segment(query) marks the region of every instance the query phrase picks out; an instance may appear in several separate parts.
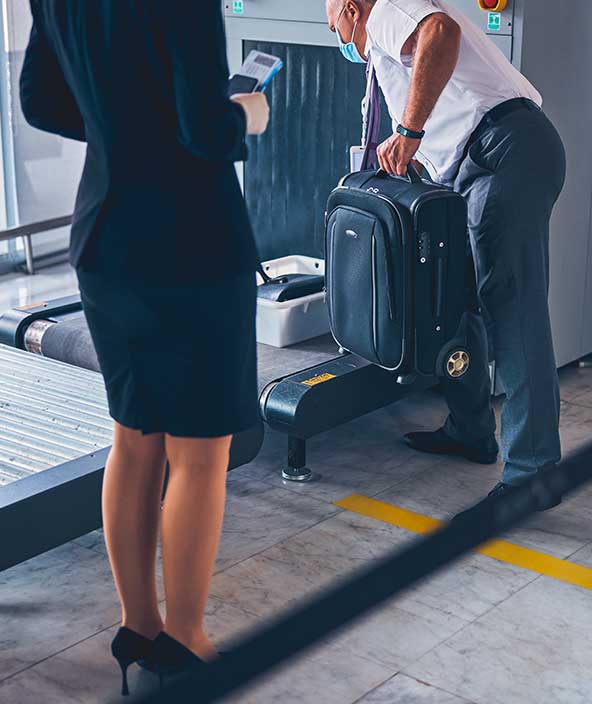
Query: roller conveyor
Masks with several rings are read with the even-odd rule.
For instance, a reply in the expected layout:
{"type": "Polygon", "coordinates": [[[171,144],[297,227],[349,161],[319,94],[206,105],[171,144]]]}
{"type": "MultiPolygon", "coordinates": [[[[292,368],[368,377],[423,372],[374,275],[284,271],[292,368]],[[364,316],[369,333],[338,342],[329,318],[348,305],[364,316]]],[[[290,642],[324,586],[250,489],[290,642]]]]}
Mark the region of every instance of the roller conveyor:
{"type": "MultiPolygon", "coordinates": [[[[57,321],[52,318],[38,321],[34,334],[40,344],[44,339],[55,354],[69,350],[73,353],[66,356],[68,363],[5,345],[0,344],[0,535],[11,537],[2,541],[0,553],[0,571],[96,529],[102,525],[100,503],[102,477],[112,438],[112,425],[102,378],[97,369],[96,356],[81,312],[69,310],[57,321]]],[[[258,453],[263,439],[263,429],[261,425],[236,436],[232,445],[230,468],[250,462],[258,453]]],[[[35,349],[34,335],[29,333],[27,347],[35,349]]]]}
{"type": "Polygon", "coordinates": [[[95,529],[101,525],[100,494],[102,475],[112,436],[112,430],[103,383],[100,374],[37,356],[0,344],[0,533],[3,537],[0,553],[0,571],[95,529]]]}
{"type": "Polygon", "coordinates": [[[15,480],[27,477],[110,446],[112,434],[112,423],[109,416],[104,387],[100,375],[52,360],[43,360],[21,351],[0,345],[0,486],[4,486],[15,480]]]}
{"type": "MultiPolygon", "coordinates": [[[[283,349],[258,344],[258,368],[261,415],[268,425],[288,436],[287,462],[282,473],[285,479],[304,482],[312,475],[306,467],[306,441],[311,437],[396,401],[405,396],[435,384],[434,379],[419,379],[409,386],[400,385],[393,375],[351,354],[341,354],[330,334],[283,349]]],[[[90,334],[85,322],[79,296],[73,296],[38,305],[13,309],[0,317],[0,341],[39,354],[93,370],[99,369],[90,334]]]]}

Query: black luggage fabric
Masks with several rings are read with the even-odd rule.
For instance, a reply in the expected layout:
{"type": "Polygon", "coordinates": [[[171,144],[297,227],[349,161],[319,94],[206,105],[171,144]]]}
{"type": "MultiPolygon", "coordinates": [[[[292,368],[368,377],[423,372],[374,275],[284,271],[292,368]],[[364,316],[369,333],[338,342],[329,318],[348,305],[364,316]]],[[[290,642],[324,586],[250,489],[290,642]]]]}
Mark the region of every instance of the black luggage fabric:
{"type": "Polygon", "coordinates": [[[413,170],[407,179],[372,170],[355,173],[345,177],[329,198],[326,219],[326,287],[330,321],[333,335],[341,347],[400,375],[442,375],[443,355],[454,347],[460,324],[468,304],[466,276],[467,246],[467,208],[464,198],[450,189],[421,179],[413,170]]]}

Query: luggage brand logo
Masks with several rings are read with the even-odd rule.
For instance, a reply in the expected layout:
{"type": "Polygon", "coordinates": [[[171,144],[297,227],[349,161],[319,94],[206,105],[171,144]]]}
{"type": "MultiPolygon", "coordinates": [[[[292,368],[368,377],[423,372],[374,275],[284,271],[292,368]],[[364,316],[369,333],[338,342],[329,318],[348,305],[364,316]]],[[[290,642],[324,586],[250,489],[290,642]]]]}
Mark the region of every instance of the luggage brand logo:
{"type": "Polygon", "coordinates": [[[381,192],[380,191],[378,188],[377,188],[371,187],[367,189],[367,192],[371,192],[376,194],[381,192]]]}
{"type": "Polygon", "coordinates": [[[358,239],[359,237],[358,233],[351,229],[346,229],[345,232],[346,235],[353,238],[358,239]]]}

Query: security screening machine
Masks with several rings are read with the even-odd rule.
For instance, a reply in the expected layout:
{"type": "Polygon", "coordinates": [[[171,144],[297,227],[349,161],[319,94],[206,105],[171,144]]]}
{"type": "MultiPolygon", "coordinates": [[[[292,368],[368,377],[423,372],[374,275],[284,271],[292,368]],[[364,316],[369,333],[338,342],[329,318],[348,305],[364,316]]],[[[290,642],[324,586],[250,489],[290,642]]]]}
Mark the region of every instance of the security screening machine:
{"type": "MultiPolygon", "coordinates": [[[[285,64],[284,79],[269,86],[269,93],[275,129],[251,143],[251,159],[239,168],[262,259],[269,260],[289,255],[324,257],[324,209],[329,193],[349,169],[349,147],[360,142],[360,100],[364,91],[364,69],[345,63],[335,47],[335,38],[326,25],[323,2],[312,0],[289,3],[284,0],[228,0],[224,3],[228,32],[231,71],[236,71],[249,51],[255,49],[281,57],[285,64]]],[[[0,530],[15,541],[4,549],[2,566],[8,566],[97,527],[99,482],[110,438],[101,435],[107,412],[98,390],[88,398],[88,389],[97,387],[96,364],[78,297],[7,312],[0,322],[0,342],[87,368],[69,389],[73,397],[64,399],[60,378],[69,377],[62,364],[6,347],[1,348],[0,371],[9,389],[17,369],[29,369],[31,377],[10,402],[0,399],[0,414],[16,410],[10,438],[0,415],[4,439],[9,441],[6,484],[0,488],[0,530]],[[90,447],[74,448],[70,460],[50,451],[49,437],[45,454],[31,462],[31,451],[43,437],[38,428],[65,406],[74,425],[89,413],[80,407],[79,397],[94,405],[95,421],[101,428],[90,447]],[[43,536],[23,526],[38,525],[42,515],[43,536]],[[40,394],[48,393],[52,401],[39,406],[40,394]],[[19,422],[28,432],[18,436],[19,422]]],[[[553,221],[551,306],[559,366],[592,353],[592,316],[586,313],[592,303],[592,252],[589,214],[592,200],[592,160],[581,153],[592,151],[566,113],[592,118],[592,91],[586,71],[592,63],[592,46],[586,33],[592,19],[592,5],[583,2],[561,3],[546,0],[486,0],[448,0],[483,26],[500,48],[544,93],[546,110],[557,125],[566,143],[569,163],[568,181],[553,221]]],[[[284,478],[302,481],[311,477],[306,465],[306,442],[310,437],[418,391],[418,385],[402,386],[393,375],[350,354],[341,355],[332,338],[326,336],[283,349],[259,346],[261,416],[272,428],[288,435],[288,459],[284,478]]],[[[256,455],[262,438],[258,428],[237,462],[256,455]]]]}
{"type": "MultiPolygon", "coordinates": [[[[268,89],[274,129],[250,144],[251,158],[239,169],[262,257],[266,260],[292,253],[323,258],[323,214],[328,195],[349,168],[349,148],[360,143],[360,101],[364,92],[364,68],[346,63],[336,49],[336,38],[327,27],[324,3],[317,0],[300,0],[296,4],[279,0],[225,0],[230,71],[236,71],[244,58],[253,48],[281,57],[285,65],[283,76],[268,89]]],[[[560,367],[592,354],[592,234],[590,216],[592,197],[592,142],[580,126],[592,122],[592,84],[588,76],[592,60],[592,44],[588,38],[592,20],[592,2],[547,0],[447,0],[483,29],[506,57],[534,83],[544,96],[544,108],[562,135],[568,153],[568,176],[565,189],[553,215],[551,242],[551,285],[550,302],[557,362],[560,367]]],[[[383,125],[388,136],[389,120],[385,113],[383,125]]]]}

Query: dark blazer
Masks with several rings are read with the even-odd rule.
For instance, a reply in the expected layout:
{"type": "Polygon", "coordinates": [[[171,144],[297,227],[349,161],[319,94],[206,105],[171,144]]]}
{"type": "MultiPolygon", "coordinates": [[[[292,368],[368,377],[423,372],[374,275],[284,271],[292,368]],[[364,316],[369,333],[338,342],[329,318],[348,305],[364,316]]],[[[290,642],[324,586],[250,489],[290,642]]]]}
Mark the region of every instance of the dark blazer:
{"type": "Polygon", "coordinates": [[[244,111],[227,98],[228,72],[223,20],[220,0],[30,0],[34,23],[21,77],[21,103],[27,122],[40,129],[88,143],[87,156],[76,204],[71,246],[71,261],[76,267],[110,276],[183,283],[254,269],[258,259],[233,162],[246,158],[244,111]]]}

